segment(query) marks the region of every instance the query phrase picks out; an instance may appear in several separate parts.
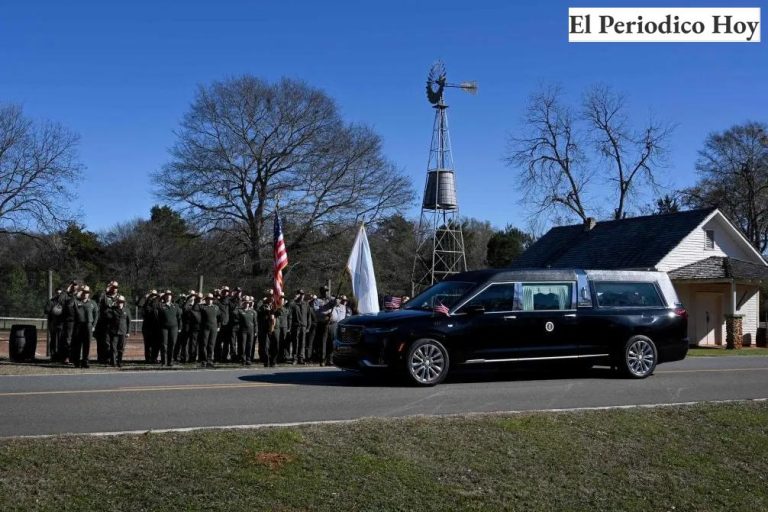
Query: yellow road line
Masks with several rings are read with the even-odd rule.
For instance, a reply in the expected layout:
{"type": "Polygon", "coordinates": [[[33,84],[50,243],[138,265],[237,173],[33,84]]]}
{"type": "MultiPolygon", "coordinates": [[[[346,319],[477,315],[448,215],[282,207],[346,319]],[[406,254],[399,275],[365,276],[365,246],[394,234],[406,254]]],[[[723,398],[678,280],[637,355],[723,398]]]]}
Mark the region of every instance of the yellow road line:
{"type": "Polygon", "coordinates": [[[48,395],[73,394],[112,393],[167,391],[181,391],[212,390],[268,387],[289,386],[292,384],[268,383],[239,383],[237,384],[198,384],[167,386],[155,386],[125,387],[106,389],[70,390],[32,391],[0,393],[0,397],[13,396],[48,395]]]}

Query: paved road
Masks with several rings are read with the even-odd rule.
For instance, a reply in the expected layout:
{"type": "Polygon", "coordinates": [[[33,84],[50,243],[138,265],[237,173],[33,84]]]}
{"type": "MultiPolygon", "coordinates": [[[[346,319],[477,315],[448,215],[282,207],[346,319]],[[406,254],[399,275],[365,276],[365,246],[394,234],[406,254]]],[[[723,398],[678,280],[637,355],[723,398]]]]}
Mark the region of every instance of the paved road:
{"type": "Polygon", "coordinates": [[[413,388],[366,380],[358,376],[330,368],[166,371],[143,371],[94,374],[29,376],[0,376],[0,437],[68,433],[109,432],[192,427],[266,424],[349,419],[374,416],[391,417],[415,415],[589,407],[719,400],[768,398],[768,357],[719,357],[715,358],[690,358],[680,362],[661,365],[652,377],[639,381],[616,378],[608,369],[596,368],[586,373],[568,375],[558,371],[531,368],[513,371],[458,375],[450,381],[434,388],[413,388]]]}

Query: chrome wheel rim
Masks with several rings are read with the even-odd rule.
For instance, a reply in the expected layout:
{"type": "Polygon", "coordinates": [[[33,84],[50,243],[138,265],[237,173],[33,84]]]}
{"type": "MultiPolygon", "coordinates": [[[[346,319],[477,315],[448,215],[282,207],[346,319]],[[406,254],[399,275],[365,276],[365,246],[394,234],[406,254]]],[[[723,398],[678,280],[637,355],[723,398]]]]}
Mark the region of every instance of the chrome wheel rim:
{"type": "Polygon", "coordinates": [[[628,368],[633,375],[640,376],[646,376],[652,371],[655,361],[655,356],[653,346],[647,340],[638,340],[631,344],[627,352],[626,359],[628,368]]]}
{"type": "Polygon", "coordinates": [[[438,380],[444,372],[445,366],[445,358],[443,352],[438,346],[429,343],[420,346],[412,353],[409,363],[409,370],[414,379],[421,383],[429,384],[438,380]]]}

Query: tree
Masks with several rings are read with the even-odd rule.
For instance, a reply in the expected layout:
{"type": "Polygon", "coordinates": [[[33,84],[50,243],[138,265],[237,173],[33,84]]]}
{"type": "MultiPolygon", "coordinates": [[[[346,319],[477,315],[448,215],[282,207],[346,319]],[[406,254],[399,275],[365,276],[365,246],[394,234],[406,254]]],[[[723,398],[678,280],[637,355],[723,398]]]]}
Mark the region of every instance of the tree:
{"type": "Polygon", "coordinates": [[[59,125],[51,122],[36,123],[25,117],[19,105],[0,105],[0,233],[14,233],[29,234],[33,232],[48,231],[64,228],[72,220],[67,205],[73,197],[68,186],[79,179],[82,167],[77,154],[78,136],[59,125]]]}
{"type": "Polygon", "coordinates": [[[653,213],[659,215],[663,214],[676,213],[680,211],[680,203],[679,199],[678,194],[665,194],[664,196],[657,199],[656,201],[655,210],[653,213]]]}
{"type": "Polygon", "coordinates": [[[500,268],[509,267],[534,241],[533,236],[513,226],[508,225],[504,230],[496,231],[491,237],[487,244],[487,258],[488,266],[494,268],[500,268]]]}
{"type": "Polygon", "coordinates": [[[593,86],[584,94],[580,109],[576,109],[564,103],[562,90],[558,87],[550,87],[531,95],[524,118],[524,134],[510,138],[506,160],[508,165],[519,170],[518,178],[524,194],[524,201],[536,206],[536,215],[546,212],[567,218],[575,217],[583,221],[602,210],[596,205],[607,201],[595,190],[594,181],[612,184],[608,200],[615,205],[609,215],[615,219],[624,218],[643,185],[657,186],[656,174],[665,161],[667,140],[673,128],[650,120],[638,128],[634,128],[627,112],[627,103],[624,96],[607,87],[593,86]]]}
{"type": "Polygon", "coordinates": [[[486,247],[494,232],[490,222],[471,218],[464,218],[462,221],[462,232],[464,243],[466,262],[468,270],[474,270],[488,268],[486,247]]]}
{"type": "Polygon", "coordinates": [[[236,239],[238,252],[248,257],[253,276],[262,276],[269,267],[264,256],[272,238],[271,219],[278,197],[284,222],[294,228],[285,235],[289,253],[309,243],[327,243],[342,233],[350,223],[362,219],[370,222],[409,203],[413,196],[409,180],[382,155],[381,139],[368,126],[344,123],[334,101],[322,91],[299,81],[284,79],[276,83],[269,83],[252,76],[246,75],[200,88],[189,111],[184,117],[171,153],[171,161],[154,175],[159,197],[181,206],[183,212],[203,230],[226,232],[236,239]],[[319,231],[324,237],[312,236],[319,231]]]}
{"type": "Polygon", "coordinates": [[[718,207],[739,226],[755,249],[764,254],[768,245],[768,124],[755,122],[748,122],[741,125],[736,125],[721,133],[712,133],[707,137],[704,147],[699,153],[696,168],[699,179],[695,186],[684,191],[686,202],[691,207],[718,207]]]}

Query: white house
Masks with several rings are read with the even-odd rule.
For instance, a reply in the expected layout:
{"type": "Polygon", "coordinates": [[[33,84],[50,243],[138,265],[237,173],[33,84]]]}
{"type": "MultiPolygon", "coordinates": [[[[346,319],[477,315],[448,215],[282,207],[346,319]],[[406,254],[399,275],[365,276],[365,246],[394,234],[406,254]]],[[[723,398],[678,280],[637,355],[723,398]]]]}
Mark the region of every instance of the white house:
{"type": "Polygon", "coordinates": [[[589,221],[583,224],[553,228],[525,252],[515,263],[516,267],[627,269],[646,269],[668,271],[680,299],[689,312],[689,338],[692,345],[722,345],[726,343],[755,344],[759,322],[760,283],[768,281],[768,265],[760,253],[753,248],[738,228],[717,209],[704,209],[602,222],[589,221]]]}

